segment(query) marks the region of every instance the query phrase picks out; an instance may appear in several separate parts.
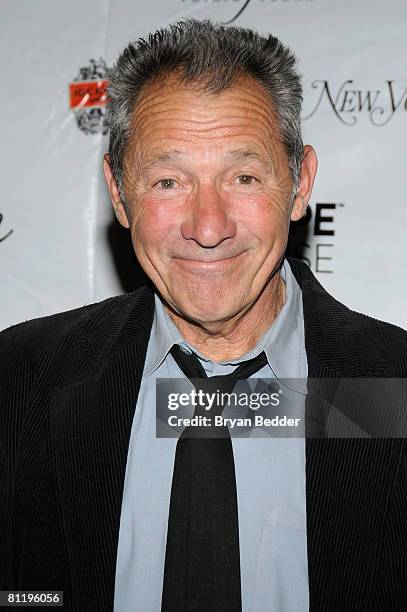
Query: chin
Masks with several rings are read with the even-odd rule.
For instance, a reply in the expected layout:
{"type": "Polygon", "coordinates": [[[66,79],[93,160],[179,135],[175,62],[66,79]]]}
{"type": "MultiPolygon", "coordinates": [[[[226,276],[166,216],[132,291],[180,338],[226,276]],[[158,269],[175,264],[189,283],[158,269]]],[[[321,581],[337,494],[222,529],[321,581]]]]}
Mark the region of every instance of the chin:
{"type": "Polygon", "coordinates": [[[211,301],[202,300],[187,301],[184,299],[177,302],[176,308],[179,314],[184,317],[198,323],[215,323],[227,320],[233,317],[238,312],[239,308],[233,308],[229,303],[228,307],[217,299],[209,300],[211,301]]]}

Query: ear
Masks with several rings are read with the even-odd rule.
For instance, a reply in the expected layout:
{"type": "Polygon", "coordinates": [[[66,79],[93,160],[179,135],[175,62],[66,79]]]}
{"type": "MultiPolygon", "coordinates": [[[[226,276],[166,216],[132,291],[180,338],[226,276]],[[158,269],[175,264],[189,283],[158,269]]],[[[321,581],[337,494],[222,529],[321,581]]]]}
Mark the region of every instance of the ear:
{"type": "Polygon", "coordinates": [[[120,196],[119,190],[111,168],[109,155],[105,153],[103,163],[103,169],[105,178],[109,191],[112,204],[116,217],[121,225],[126,228],[129,228],[129,221],[126,210],[120,196]]]}
{"type": "Polygon", "coordinates": [[[299,184],[293,203],[291,218],[292,221],[297,221],[305,215],[308,204],[310,198],[315,177],[317,170],[318,162],[315,150],[309,145],[305,145],[303,159],[301,164],[300,179],[299,184]]]}

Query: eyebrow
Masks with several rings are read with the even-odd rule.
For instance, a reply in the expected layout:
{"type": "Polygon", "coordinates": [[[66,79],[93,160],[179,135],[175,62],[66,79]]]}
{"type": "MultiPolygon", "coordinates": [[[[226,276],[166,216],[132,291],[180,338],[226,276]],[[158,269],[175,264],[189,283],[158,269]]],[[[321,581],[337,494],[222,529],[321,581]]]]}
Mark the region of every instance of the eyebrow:
{"type": "Polygon", "coordinates": [[[264,155],[256,151],[248,149],[238,149],[229,151],[225,157],[229,160],[236,162],[250,160],[263,162],[263,163],[267,161],[264,155]]]}
{"type": "Polygon", "coordinates": [[[168,151],[160,153],[159,152],[155,153],[148,157],[147,162],[148,166],[152,165],[156,163],[161,163],[171,161],[176,161],[185,156],[181,151],[174,149],[168,151]]]}
{"type": "MultiPolygon", "coordinates": [[[[254,150],[242,148],[244,149],[237,149],[229,151],[224,155],[225,160],[236,162],[252,160],[255,161],[259,161],[265,163],[269,162],[264,155],[254,150]]],[[[151,155],[146,161],[145,167],[150,167],[158,164],[169,162],[178,161],[183,158],[185,158],[185,153],[176,149],[170,149],[172,150],[161,152],[157,152],[151,155]]]]}

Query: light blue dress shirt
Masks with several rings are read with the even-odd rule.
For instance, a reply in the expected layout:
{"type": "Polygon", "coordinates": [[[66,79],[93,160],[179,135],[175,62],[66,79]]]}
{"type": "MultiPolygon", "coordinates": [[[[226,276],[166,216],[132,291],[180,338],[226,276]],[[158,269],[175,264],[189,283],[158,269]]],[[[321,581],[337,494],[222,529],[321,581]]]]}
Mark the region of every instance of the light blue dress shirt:
{"type": "MultiPolygon", "coordinates": [[[[209,376],[226,374],[234,370],[240,362],[254,357],[264,350],[268,363],[253,378],[274,378],[286,384],[283,379],[300,379],[287,383],[303,402],[306,394],[302,383],[307,378],[307,363],[304,339],[304,328],[301,291],[286,259],[280,270],[286,286],[286,301],[277,318],[251,351],[236,360],[218,363],[205,358],[182,338],[178,329],[167,315],[159,298],[155,296],[155,314],[130,438],[122,504],[116,570],[114,612],[160,612],[169,506],[177,438],[156,438],[156,415],[155,406],[157,378],[180,378],[184,375],[168,352],[174,343],[179,344],[186,352],[194,350],[209,376]]],[[[305,438],[232,437],[235,466],[238,506],[241,571],[242,612],[306,612],[309,606],[306,524],[305,463],[305,438]]]]}

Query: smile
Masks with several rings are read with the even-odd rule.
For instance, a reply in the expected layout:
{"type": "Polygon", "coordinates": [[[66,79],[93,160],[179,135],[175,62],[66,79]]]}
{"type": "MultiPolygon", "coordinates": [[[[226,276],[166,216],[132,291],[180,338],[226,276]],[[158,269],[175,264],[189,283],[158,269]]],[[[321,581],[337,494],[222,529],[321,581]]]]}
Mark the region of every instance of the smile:
{"type": "Polygon", "coordinates": [[[196,267],[209,268],[215,267],[221,265],[228,265],[235,262],[243,253],[240,253],[231,257],[213,260],[198,259],[180,258],[175,258],[181,265],[192,266],[196,267]]]}

